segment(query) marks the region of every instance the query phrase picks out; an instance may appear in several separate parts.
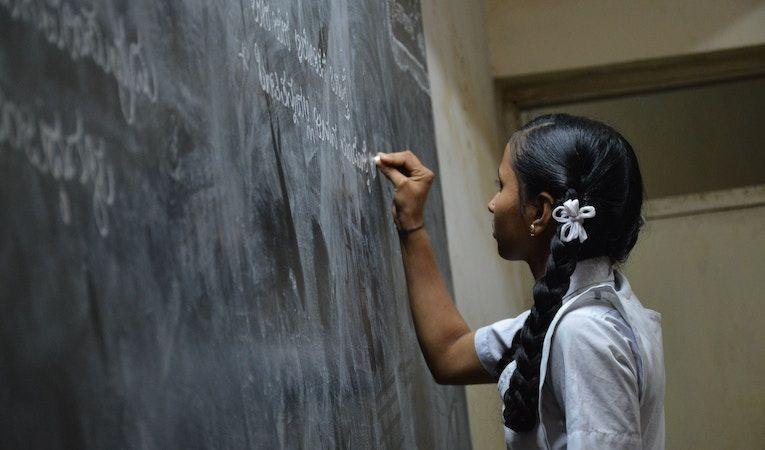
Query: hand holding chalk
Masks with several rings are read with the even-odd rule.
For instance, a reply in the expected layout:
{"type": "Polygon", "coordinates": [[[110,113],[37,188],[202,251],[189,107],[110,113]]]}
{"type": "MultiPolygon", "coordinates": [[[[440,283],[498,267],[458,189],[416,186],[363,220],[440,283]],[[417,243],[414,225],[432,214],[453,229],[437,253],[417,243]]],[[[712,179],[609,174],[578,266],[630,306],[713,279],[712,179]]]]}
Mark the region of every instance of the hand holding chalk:
{"type": "Polygon", "coordinates": [[[421,228],[424,224],[424,209],[429,191],[435,176],[433,172],[423,165],[411,151],[407,150],[402,152],[388,153],[379,153],[374,159],[375,164],[394,185],[394,200],[392,212],[397,229],[403,231],[411,231],[421,228]]]}

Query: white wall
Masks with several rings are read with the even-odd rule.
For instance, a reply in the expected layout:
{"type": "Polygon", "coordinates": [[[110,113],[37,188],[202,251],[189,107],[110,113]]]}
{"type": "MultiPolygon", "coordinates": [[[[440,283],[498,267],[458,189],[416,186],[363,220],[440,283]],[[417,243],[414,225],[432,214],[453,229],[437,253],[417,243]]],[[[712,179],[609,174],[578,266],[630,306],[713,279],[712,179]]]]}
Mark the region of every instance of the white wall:
{"type": "MultiPolygon", "coordinates": [[[[508,263],[498,257],[495,242],[491,235],[491,216],[486,206],[494,190],[494,180],[504,144],[499,142],[492,81],[489,71],[482,2],[458,0],[421,0],[427,47],[428,65],[440,169],[439,177],[443,191],[446,225],[456,303],[471,329],[520,313],[524,291],[522,274],[529,269],[522,263],[508,263]]],[[[473,449],[504,449],[499,394],[494,384],[466,387],[473,449]]]]}
{"type": "Polygon", "coordinates": [[[765,0],[736,0],[714,1],[679,0],[487,0],[487,28],[492,74],[498,77],[511,76],[600,65],[658,57],[696,53],[765,43],[765,0]]]}
{"type": "Polygon", "coordinates": [[[762,449],[765,442],[765,360],[763,356],[765,304],[762,297],[765,290],[765,205],[765,188],[746,191],[729,191],[713,195],[703,194],[680,198],[662,200],[665,214],[668,206],[680,211],[684,204],[691,204],[702,210],[705,202],[720,207],[725,199],[733,206],[758,198],[761,205],[709,213],[693,214],[649,220],[625,268],[632,287],[645,306],[661,311],[667,385],[665,405],[668,449],[762,449]]]}

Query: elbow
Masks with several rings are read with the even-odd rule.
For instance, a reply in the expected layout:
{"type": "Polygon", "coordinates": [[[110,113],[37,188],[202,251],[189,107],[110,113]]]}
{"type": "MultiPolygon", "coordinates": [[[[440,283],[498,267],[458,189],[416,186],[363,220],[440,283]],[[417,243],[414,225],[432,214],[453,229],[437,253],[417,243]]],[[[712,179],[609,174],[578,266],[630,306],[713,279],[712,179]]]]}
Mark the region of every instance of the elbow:
{"type": "Polygon", "coordinates": [[[437,384],[442,385],[448,385],[452,386],[457,385],[462,385],[466,384],[465,381],[459,379],[454,377],[450,377],[438,376],[440,377],[433,376],[434,380],[437,384]]]}
{"type": "Polygon", "coordinates": [[[445,384],[443,374],[442,374],[432,366],[428,365],[429,370],[432,378],[436,383],[440,385],[445,384]]]}
{"type": "Polygon", "coordinates": [[[431,367],[430,371],[434,381],[440,385],[452,385],[457,384],[453,376],[446,371],[442,370],[438,370],[431,367]]]}
{"type": "Polygon", "coordinates": [[[433,379],[437,384],[442,385],[448,384],[445,376],[444,375],[443,371],[438,368],[439,367],[432,365],[434,364],[427,363],[428,368],[433,379]]]}
{"type": "Polygon", "coordinates": [[[437,384],[442,385],[449,385],[448,379],[442,376],[443,375],[438,375],[434,373],[432,373],[433,379],[437,384]]]}

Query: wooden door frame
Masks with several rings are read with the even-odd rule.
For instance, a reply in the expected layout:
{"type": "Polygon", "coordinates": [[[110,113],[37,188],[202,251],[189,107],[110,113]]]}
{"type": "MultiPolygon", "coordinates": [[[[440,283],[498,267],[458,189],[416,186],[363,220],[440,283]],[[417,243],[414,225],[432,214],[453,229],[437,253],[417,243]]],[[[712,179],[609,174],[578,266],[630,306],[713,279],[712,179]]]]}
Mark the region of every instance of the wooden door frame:
{"type": "MultiPolygon", "coordinates": [[[[746,47],[689,55],[658,58],[586,68],[501,78],[496,79],[497,106],[500,110],[503,123],[503,132],[508,135],[520,127],[521,112],[532,108],[598,99],[613,98],[636,94],[662,91],[765,76],[765,44],[746,47]]],[[[647,220],[652,220],[765,205],[765,184],[746,187],[652,199],[645,201],[645,215],[647,220]]]]}
{"type": "Polygon", "coordinates": [[[727,81],[765,76],[765,44],[696,54],[647,59],[638,61],[543,73],[499,78],[494,81],[505,132],[517,130],[520,126],[520,111],[536,107],[614,97],[688,87],[727,81]]]}
{"type": "Polygon", "coordinates": [[[744,209],[765,206],[765,184],[761,184],[721,190],[648,199],[644,203],[644,218],[648,221],[710,213],[744,209]]]}

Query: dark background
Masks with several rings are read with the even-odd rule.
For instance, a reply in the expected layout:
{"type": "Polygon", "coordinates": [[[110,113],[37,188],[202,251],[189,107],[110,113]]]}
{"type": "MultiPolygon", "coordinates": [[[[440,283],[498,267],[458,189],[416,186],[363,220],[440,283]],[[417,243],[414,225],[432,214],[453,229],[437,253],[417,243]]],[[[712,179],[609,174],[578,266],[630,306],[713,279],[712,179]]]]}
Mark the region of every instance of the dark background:
{"type": "MultiPolygon", "coordinates": [[[[469,448],[469,439],[463,389],[435,385],[422,359],[410,317],[397,237],[390,216],[391,190],[370,164],[351,164],[351,152],[364,162],[376,152],[412,148],[427,166],[437,169],[419,6],[417,1],[138,1],[64,2],[0,0],[0,448],[469,448]],[[309,134],[309,125],[262,88],[262,73],[282,75],[345,137],[357,137],[357,146],[346,155],[334,145],[309,134]],[[345,71],[345,101],[321,77],[257,21],[265,5],[287,24],[289,40],[298,32],[327,57],[321,66],[345,71]]],[[[451,286],[440,187],[436,183],[428,203],[427,222],[442,272],[451,286]]]]}

